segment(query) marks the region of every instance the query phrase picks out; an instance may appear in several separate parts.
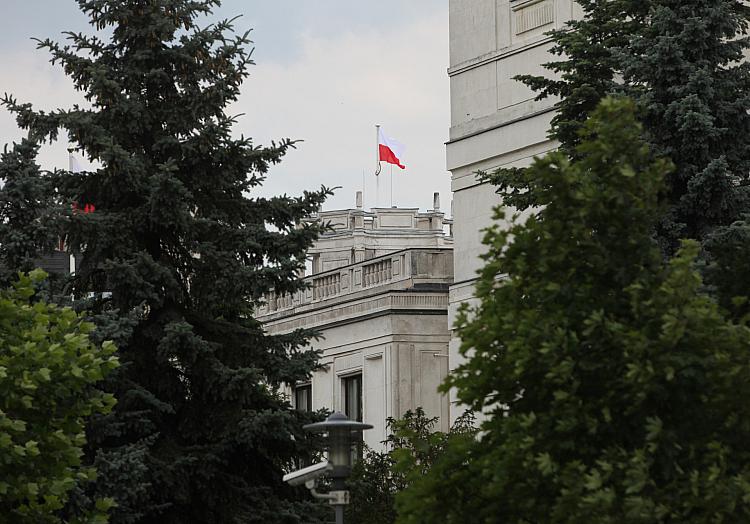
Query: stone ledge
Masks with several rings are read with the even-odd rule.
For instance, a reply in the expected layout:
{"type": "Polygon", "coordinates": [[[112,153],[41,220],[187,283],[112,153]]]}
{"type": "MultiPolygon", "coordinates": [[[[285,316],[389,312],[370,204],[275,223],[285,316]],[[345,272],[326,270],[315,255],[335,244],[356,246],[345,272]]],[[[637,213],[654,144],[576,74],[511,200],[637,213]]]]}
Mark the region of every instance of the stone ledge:
{"type": "Polygon", "coordinates": [[[354,322],[359,322],[366,318],[388,314],[404,313],[409,314],[447,314],[448,306],[448,292],[388,292],[387,294],[371,297],[352,303],[336,305],[320,310],[294,314],[265,322],[265,328],[269,334],[279,334],[291,332],[296,329],[305,328],[319,329],[334,324],[354,322]]]}

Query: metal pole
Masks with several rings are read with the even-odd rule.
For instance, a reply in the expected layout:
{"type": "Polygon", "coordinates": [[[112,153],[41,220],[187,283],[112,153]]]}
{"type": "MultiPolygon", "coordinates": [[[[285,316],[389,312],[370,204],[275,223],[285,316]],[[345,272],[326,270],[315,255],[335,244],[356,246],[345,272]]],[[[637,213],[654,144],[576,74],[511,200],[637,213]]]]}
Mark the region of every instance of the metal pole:
{"type": "Polygon", "coordinates": [[[390,171],[390,206],[393,207],[393,165],[389,163],[390,171]]]}
{"type": "MultiPolygon", "coordinates": [[[[334,470],[332,473],[332,481],[331,488],[336,491],[342,491],[347,489],[345,478],[349,476],[350,472],[347,468],[343,468],[339,471],[334,470]]],[[[334,504],[335,518],[335,524],[344,524],[344,504],[334,504]]]]}
{"type": "Polygon", "coordinates": [[[380,181],[379,176],[376,175],[376,191],[375,206],[373,207],[378,207],[379,201],[379,195],[380,197],[379,190],[379,186],[380,184],[379,179],[380,181]]]}
{"type": "MultiPolygon", "coordinates": [[[[74,254],[71,251],[69,254],[69,274],[74,275],[76,271],[76,259],[74,254]]],[[[74,171],[74,165],[73,154],[74,148],[69,146],[68,150],[69,156],[69,171],[72,172],[74,171]]],[[[64,235],[61,239],[62,248],[67,249],[64,235]]],[[[71,294],[71,300],[74,300],[74,296],[71,294]]]]}
{"type": "Polygon", "coordinates": [[[379,150],[380,125],[376,125],[376,142],[375,140],[376,146],[375,150],[376,152],[376,169],[375,173],[376,179],[376,184],[375,207],[379,206],[378,205],[379,195],[379,175],[381,171],[380,155],[379,150]]]}
{"type": "Polygon", "coordinates": [[[380,174],[381,170],[380,155],[379,149],[380,141],[380,125],[375,125],[376,131],[376,142],[375,140],[376,146],[375,150],[376,154],[375,156],[376,158],[376,169],[375,173],[376,177],[380,174]]]}

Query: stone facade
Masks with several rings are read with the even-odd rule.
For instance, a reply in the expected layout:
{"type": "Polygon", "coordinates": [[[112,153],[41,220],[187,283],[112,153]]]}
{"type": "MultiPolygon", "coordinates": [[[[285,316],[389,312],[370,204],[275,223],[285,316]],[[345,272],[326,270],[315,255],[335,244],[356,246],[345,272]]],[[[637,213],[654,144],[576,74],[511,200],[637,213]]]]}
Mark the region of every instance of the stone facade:
{"type": "Polygon", "coordinates": [[[257,317],[271,334],[285,333],[298,328],[315,328],[322,338],[310,342],[310,348],[322,351],[322,369],[315,372],[310,383],[292,385],[288,391],[298,410],[326,408],[343,412],[373,425],[374,429],[363,433],[366,445],[379,450],[386,435],[386,418],[401,416],[405,411],[422,406],[428,415],[441,418],[437,429],[447,430],[449,422],[448,398],[436,391],[448,372],[448,289],[453,280],[452,238],[443,230],[451,224],[440,211],[437,199],[435,209],[422,214],[416,209],[354,209],[322,212],[312,219],[329,222],[334,229],[321,237],[309,254],[312,259],[313,273],[306,277],[308,288],[291,296],[270,296],[257,317]]]}
{"type": "MultiPolygon", "coordinates": [[[[566,21],[581,14],[580,7],[572,0],[450,0],[450,53],[451,125],[447,150],[447,168],[452,174],[453,207],[455,230],[454,284],[450,289],[449,325],[453,325],[458,305],[473,299],[476,273],[481,266],[483,228],[491,224],[492,210],[499,202],[492,186],[477,183],[476,171],[490,171],[496,168],[528,165],[532,158],[554,149],[556,145],[547,138],[555,99],[536,101],[534,93],[512,78],[520,74],[550,74],[540,65],[554,58],[547,52],[551,41],[543,34],[554,28],[562,27],[566,21]]],[[[458,350],[460,341],[453,336],[450,346],[450,368],[454,368],[462,362],[458,350]]],[[[452,401],[451,418],[455,419],[463,410],[452,401]]]]}

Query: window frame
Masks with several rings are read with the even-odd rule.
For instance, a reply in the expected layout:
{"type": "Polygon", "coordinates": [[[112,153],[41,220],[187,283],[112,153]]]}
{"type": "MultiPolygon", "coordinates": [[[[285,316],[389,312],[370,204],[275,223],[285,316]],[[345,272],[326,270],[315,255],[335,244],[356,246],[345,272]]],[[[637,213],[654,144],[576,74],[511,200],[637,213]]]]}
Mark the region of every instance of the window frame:
{"type": "Polygon", "coordinates": [[[342,412],[351,420],[362,422],[364,417],[363,410],[364,401],[363,400],[363,374],[361,370],[358,372],[346,375],[341,377],[342,393],[342,412]],[[350,407],[350,389],[349,385],[354,381],[356,385],[357,407],[356,405],[357,417],[352,418],[350,407]]]}
{"type": "Polygon", "coordinates": [[[294,408],[298,411],[309,413],[313,411],[312,408],[312,383],[302,383],[295,386],[293,390],[294,408]],[[303,391],[307,392],[307,400],[303,410],[299,405],[300,401],[299,394],[303,391]]]}

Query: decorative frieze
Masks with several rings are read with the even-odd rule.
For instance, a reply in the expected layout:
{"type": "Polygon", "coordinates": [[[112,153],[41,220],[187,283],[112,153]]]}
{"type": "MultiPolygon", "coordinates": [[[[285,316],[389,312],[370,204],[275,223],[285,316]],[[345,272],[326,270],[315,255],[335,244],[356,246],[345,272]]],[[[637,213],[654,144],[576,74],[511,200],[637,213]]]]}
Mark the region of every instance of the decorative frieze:
{"type": "Polygon", "coordinates": [[[363,364],[363,356],[360,352],[334,358],[334,364],[335,372],[337,373],[348,372],[354,369],[361,369],[363,364]]]}
{"type": "Polygon", "coordinates": [[[555,20],[555,8],[553,0],[545,0],[521,6],[514,10],[515,34],[519,35],[550,24],[553,24],[555,20]]]}

